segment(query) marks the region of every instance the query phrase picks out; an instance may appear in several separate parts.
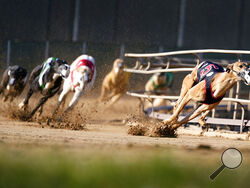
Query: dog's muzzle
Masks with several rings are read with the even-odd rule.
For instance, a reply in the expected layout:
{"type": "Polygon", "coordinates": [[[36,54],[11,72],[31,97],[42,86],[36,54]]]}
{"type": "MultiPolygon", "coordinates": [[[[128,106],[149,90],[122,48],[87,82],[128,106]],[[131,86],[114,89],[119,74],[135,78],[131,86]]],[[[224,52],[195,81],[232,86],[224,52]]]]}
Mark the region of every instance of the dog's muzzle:
{"type": "Polygon", "coordinates": [[[9,83],[10,86],[13,86],[15,83],[15,78],[10,78],[9,83]]]}
{"type": "Polygon", "coordinates": [[[246,70],[242,72],[239,73],[239,75],[243,80],[245,84],[249,86],[250,84],[250,69],[246,70]]]}
{"type": "Polygon", "coordinates": [[[61,74],[61,75],[63,78],[67,78],[69,76],[70,72],[70,66],[68,65],[69,66],[64,65],[66,66],[62,69],[61,74]]]}

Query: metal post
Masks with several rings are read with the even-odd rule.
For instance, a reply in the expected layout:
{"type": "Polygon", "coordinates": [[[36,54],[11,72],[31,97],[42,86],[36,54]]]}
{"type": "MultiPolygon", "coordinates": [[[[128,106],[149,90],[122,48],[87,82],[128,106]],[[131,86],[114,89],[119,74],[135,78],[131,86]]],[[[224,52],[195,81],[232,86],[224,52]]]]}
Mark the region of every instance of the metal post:
{"type": "Polygon", "coordinates": [[[78,39],[78,32],[79,26],[80,10],[80,0],[75,0],[75,12],[74,17],[73,30],[73,34],[72,38],[73,42],[76,42],[78,39]]]}
{"type": "Polygon", "coordinates": [[[45,46],[45,60],[48,59],[49,55],[49,41],[46,41],[45,46]]]}
{"type": "MultiPolygon", "coordinates": [[[[239,81],[237,82],[236,91],[235,98],[238,99],[239,97],[240,81],[239,83],[239,81]]],[[[237,113],[237,111],[238,103],[235,103],[234,108],[233,119],[236,119],[237,113]]]]}
{"type": "Polygon", "coordinates": [[[87,46],[86,42],[83,42],[82,45],[82,54],[86,54],[86,46],[87,46]]]}
{"type": "Polygon", "coordinates": [[[7,68],[10,64],[10,60],[11,48],[11,42],[12,41],[8,40],[7,45],[7,55],[6,62],[7,68]]]}
{"type": "Polygon", "coordinates": [[[216,117],[215,116],[215,112],[216,112],[215,108],[213,109],[212,110],[212,118],[216,117]]]}
{"type": "Polygon", "coordinates": [[[123,59],[124,57],[125,50],[125,46],[123,42],[120,46],[120,58],[123,59]]]}
{"type": "Polygon", "coordinates": [[[164,50],[163,46],[159,46],[159,51],[158,49],[159,53],[164,52],[164,50]]]}
{"type": "Polygon", "coordinates": [[[177,47],[179,47],[179,48],[183,46],[184,32],[185,19],[186,5],[186,0],[181,0],[180,5],[180,14],[179,19],[180,17],[179,21],[178,34],[177,43],[177,47]]]}
{"type": "MultiPolygon", "coordinates": [[[[231,107],[232,103],[231,101],[228,101],[227,106],[227,111],[230,112],[231,111],[231,107]]],[[[231,90],[230,88],[229,94],[229,98],[232,98],[233,96],[234,88],[232,88],[231,90]]]]}

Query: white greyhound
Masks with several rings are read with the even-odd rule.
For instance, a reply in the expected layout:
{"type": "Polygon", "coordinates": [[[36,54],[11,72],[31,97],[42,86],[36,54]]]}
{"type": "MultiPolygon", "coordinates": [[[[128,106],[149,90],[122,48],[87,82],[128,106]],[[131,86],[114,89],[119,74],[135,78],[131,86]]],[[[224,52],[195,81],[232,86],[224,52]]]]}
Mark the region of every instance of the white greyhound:
{"type": "Polygon", "coordinates": [[[78,101],[80,97],[84,92],[88,92],[93,86],[96,76],[96,72],[95,61],[93,57],[85,54],[80,56],[71,64],[70,68],[70,72],[69,76],[65,80],[63,85],[63,89],[59,97],[58,102],[58,103],[54,112],[54,114],[56,114],[58,109],[59,109],[61,103],[65,101],[67,95],[70,91],[74,92],[74,96],[70,102],[68,108],[63,112],[65,113],[69,111],[75,106],[78,101]]]}

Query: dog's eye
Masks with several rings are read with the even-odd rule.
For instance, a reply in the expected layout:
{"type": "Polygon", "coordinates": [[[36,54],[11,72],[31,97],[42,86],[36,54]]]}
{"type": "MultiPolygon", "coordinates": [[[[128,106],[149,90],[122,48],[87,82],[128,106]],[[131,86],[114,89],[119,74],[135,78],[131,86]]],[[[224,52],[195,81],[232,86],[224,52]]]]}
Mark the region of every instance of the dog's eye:
{"type": "Polygon", "coordinates": [[[243,65],[239,65],[239,68],[243,68],[243,65]]]}

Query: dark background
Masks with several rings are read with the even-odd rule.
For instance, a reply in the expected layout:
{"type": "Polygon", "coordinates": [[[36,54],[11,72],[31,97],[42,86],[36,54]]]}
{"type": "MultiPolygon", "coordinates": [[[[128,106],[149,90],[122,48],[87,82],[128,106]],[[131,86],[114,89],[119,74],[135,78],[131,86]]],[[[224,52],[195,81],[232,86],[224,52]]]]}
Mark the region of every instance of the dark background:
{"type": "MultiPolygon", "coordinates": [[[[231,49],[250,49],[249,37],[250,29],[249,19],[250,15],[250,2],[246,0],[211,0],[207,1],[201,0],[90,0],[80,0],[79,29],[77,41],[72,42],[73,32],[73,27],[75,12],[75,0],[0,0],[0,65],[2,69],[6,67],[7,41],[11,40],[11,52],[10,65],[19,64],[30,70],[37,64],[40,64],[45,58],[45,42],[49,40],[49,56],[56,56],[65,59],[70,63],[78,56],[82,53],[82,43],[86,43],[86,52],[95,57],[99,73],[106,74],[110,67],[114,59],[120,56],[120,45],[125,44],[125,52],[158,52],[160,47],[165,51],[173,50],[186,49],[218,48],[231,49]],[[182,44],[178,43],[181,25],[180,21],[181,7],[184,2],[183,16],[184,20],[182,25],[183,29],[182,44]]],[[[97,77],[101,80],[102,76],[97,77]]]]}
{"type": "MultiPolygon", "coordinates": [[[[168,48],[177,48],[177,38],[179,26],[180,6],[182,0],[80,0],[79,36],[77,41],[112,43],[142,43],[147,44],[162,45],[168,48]]],[[[250,2],[246,0],[211,0],[207,1],[193,0],[186,0],[184,27],[184,33],[183,48],[210,48],[214,47],[221,48],[237,48],[246,49],[250,47],[248,34],[250,31],[249,21],[250,11],[250,2]]],[[[72,41],[73,22],[75,10],[75,0],[0,0],[0,30],[1,42],[8,40],[20,41],[41,42],[46,40],[53,41],[72,41]]]]}

